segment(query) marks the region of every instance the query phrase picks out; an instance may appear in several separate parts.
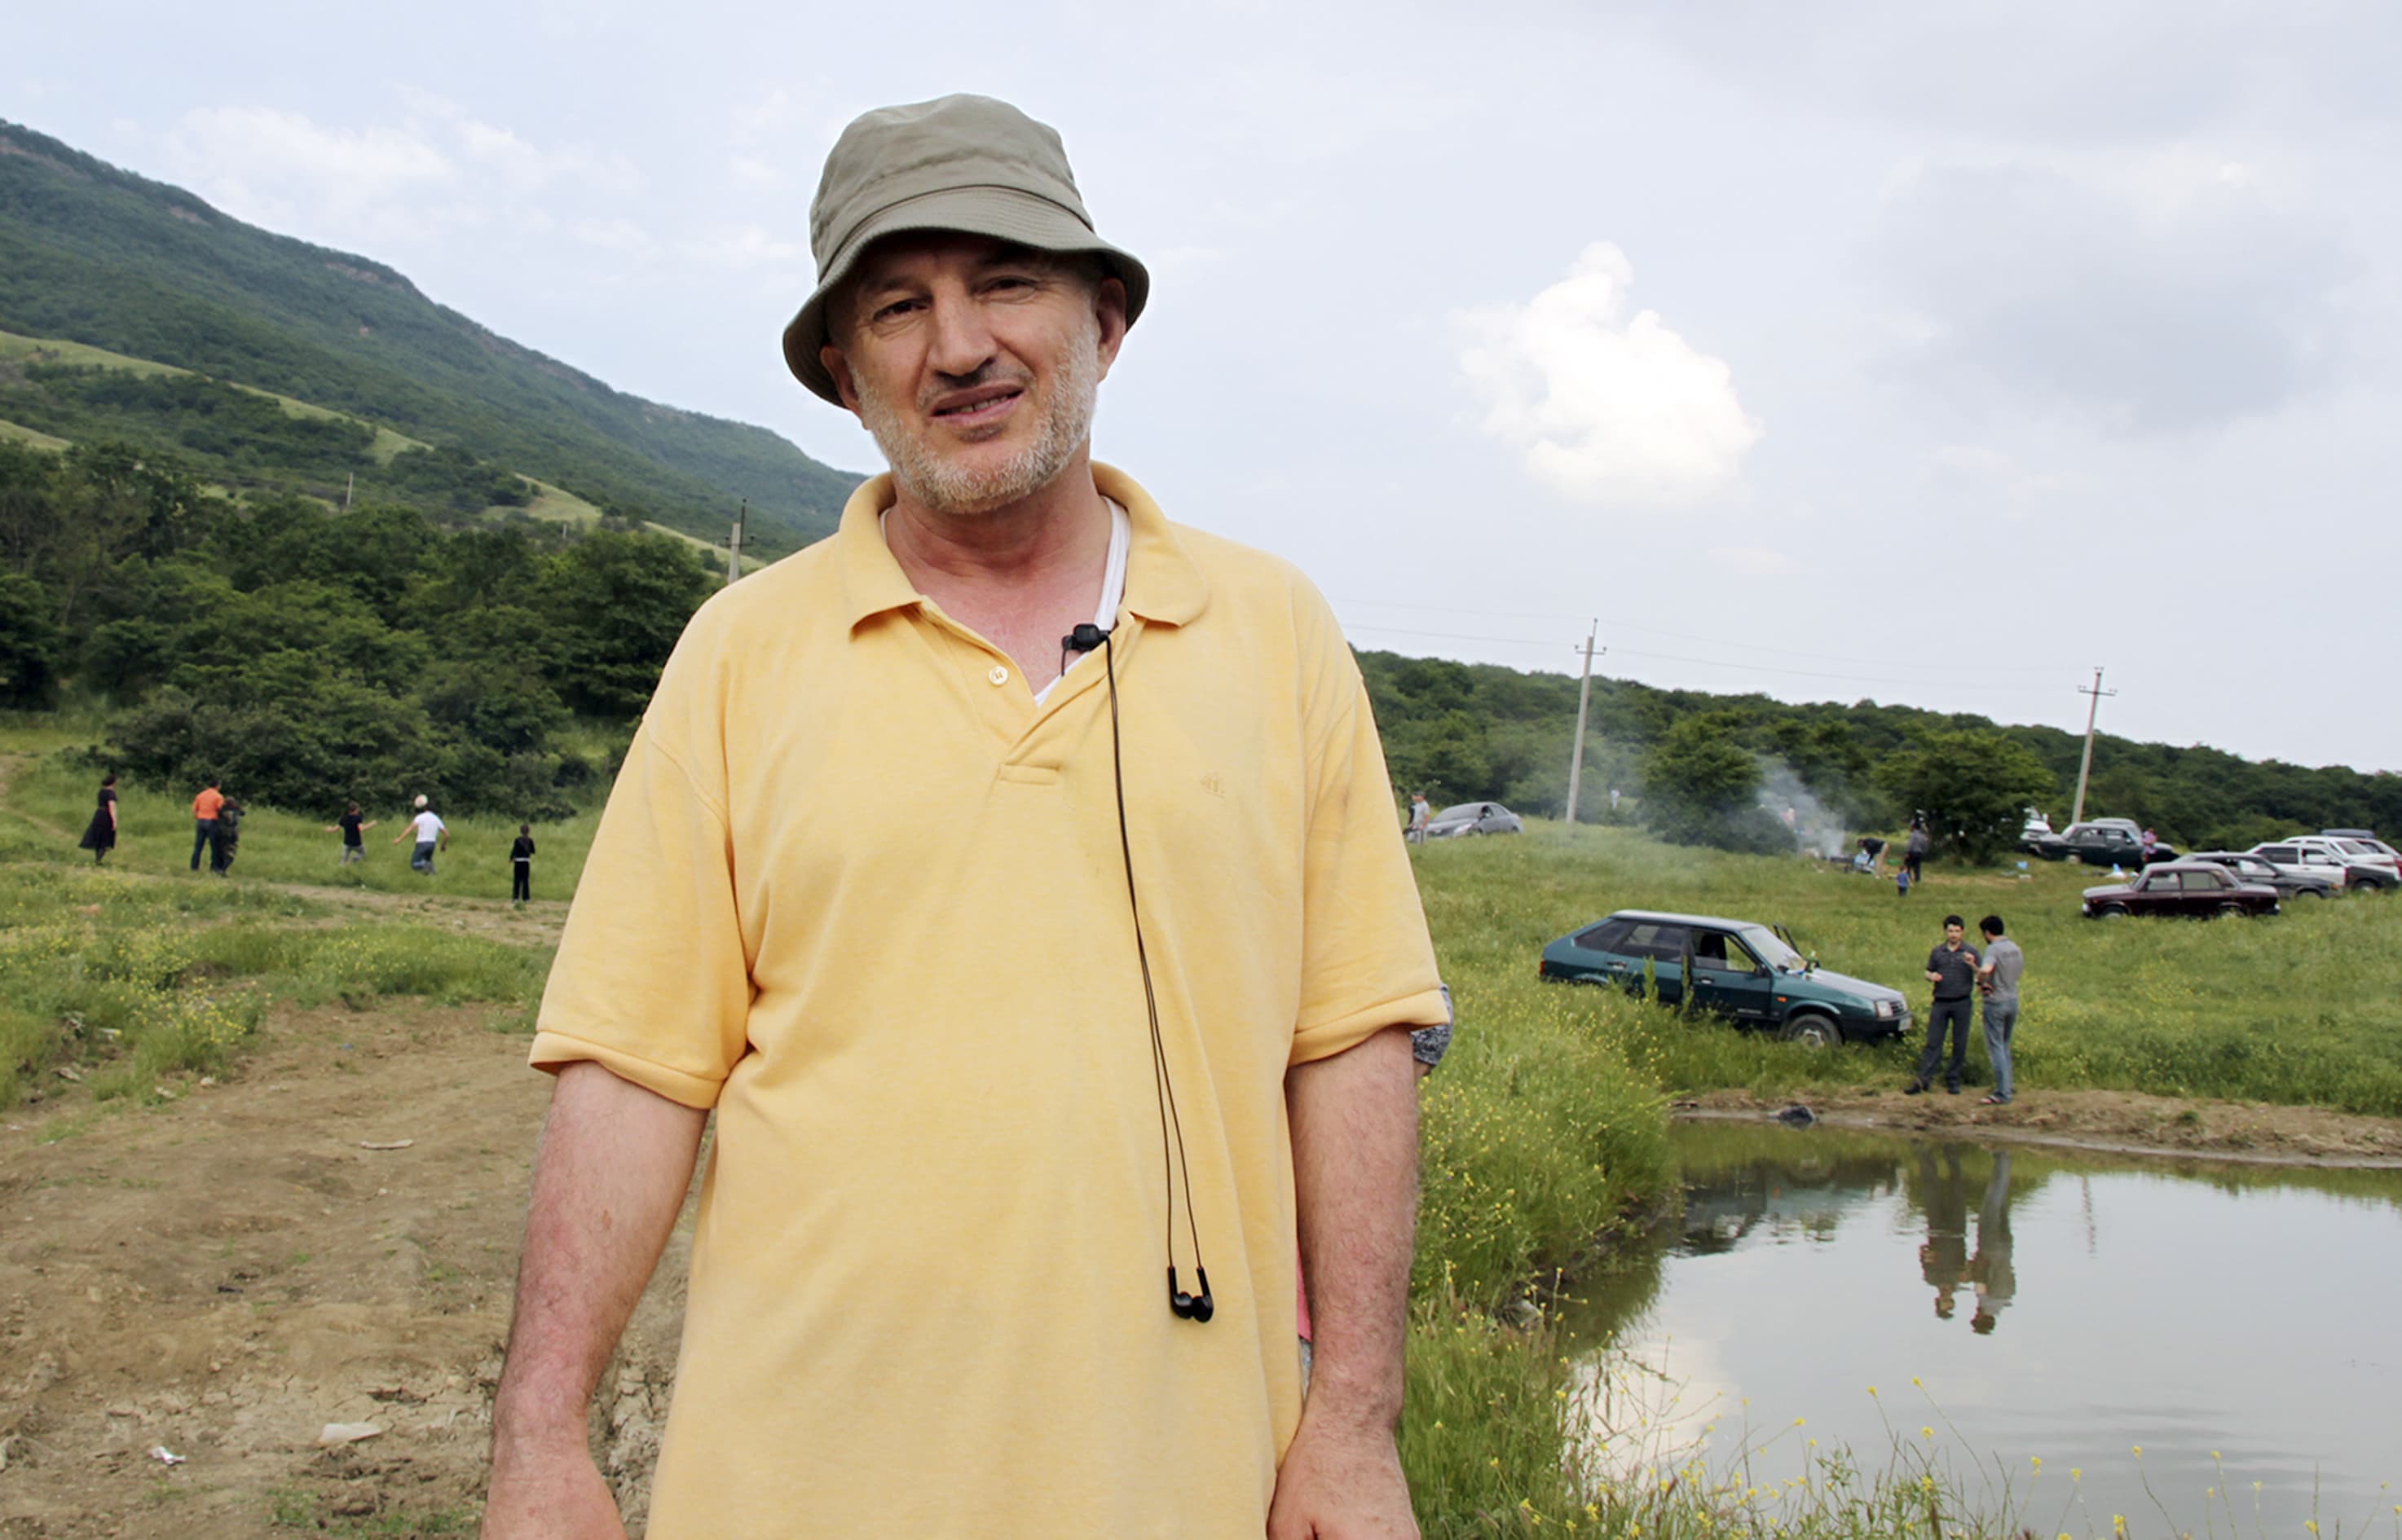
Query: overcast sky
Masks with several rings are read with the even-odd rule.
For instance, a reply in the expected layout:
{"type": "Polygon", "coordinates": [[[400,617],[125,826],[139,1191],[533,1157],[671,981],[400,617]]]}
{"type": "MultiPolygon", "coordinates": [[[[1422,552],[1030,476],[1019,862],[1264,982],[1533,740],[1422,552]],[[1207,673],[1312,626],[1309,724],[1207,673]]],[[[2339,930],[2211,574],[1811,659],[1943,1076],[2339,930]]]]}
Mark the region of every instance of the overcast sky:
{"type": "Polygon", "coordinates": [[[1598,618],[1605,673],[1668,686],[1900,702],[2081,729],[2091,667],[2108,665],[2108,730],[2296,761],[2402,769],[2402,9],[2379,4],[2022,0],[2006,7],[1758,3],[1519,6],[762,6],[545,0],[528,5],[39,7],[9,22],[0,112],[119,164],[191,188],[242,219],[394,264],[435,299],[635,394],[766,425],[838,467],[876,468],[865,433],[785,376],[776,339],[812,279],[806,211],[826,148],[858,111],[965,89],[1004,96],[1060,129],[1101,231],[1150,263],[1154,296],[1103,394],[1096,452],[1135,473],[1176,516],[1291,556],[1319,582],[1360,645],[1573,671],[1572,643],[1598,618]]]}

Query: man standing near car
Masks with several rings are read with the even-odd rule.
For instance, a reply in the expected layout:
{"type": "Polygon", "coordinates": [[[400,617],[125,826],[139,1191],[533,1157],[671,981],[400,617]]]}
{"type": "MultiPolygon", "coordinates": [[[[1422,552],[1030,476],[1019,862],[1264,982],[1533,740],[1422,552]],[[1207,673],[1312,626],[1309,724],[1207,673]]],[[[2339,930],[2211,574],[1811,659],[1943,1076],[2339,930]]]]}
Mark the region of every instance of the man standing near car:
{"type": "Polygon", "coordinates": [[[1947,1093],[1959,1094],[1967,1050],[1970,1002],[1975,992],[1979,955],[1965,945],[1965,923],[1957,914],[1944,919],[1944,942],[1930,953],[1925,976],[1935,985],[1926,1043],[1915,1079],[1906,1089],[1906,1094],[1916,1095],[1929,1091],[1940,1065],[1943,1068],[1947,1093]],[[1943,1048],[1947,1031],[1953,1042],[1948,1063],[1944,1062],[1943,1048]]]}
{"type": "Polygon", "coordinates": [[[1979,925],[1985,948],[1976,975],[1985,997],[1982,1011],[1984,1039],[1995,1079],[1994,1092],[1982,1099],[1986,1105],[2008,1105],[2013,1098],[2014,1085],[2011,1040],[2019,1011],[2019,983],[2024,964],[2022,950],[2006,936],[2004,922],[1997,914],[1988,914],[1979,925]]]}
{"type": "Polygon", "coordinates": [[[659,681],[598,830],[541,1010],[532,1062],[559,1075],[538,1160],[495,1431],[486,1540],[621,1534],[586,1439],[588,1397],[675,1222],[708,1115],[718,1119],[698,1216],[673,1405],[653,1490],[652,1540],[849,1535],[1410,1540],[1416,1533],[1396,1450],[1417,1153],[1411,1028],[1448,1020],[1363,683],[1325,600],[1283,562],[1169,520],[1138,482],[1089,458],[1095,397],[1149,291],[1141,263],[1096,235],[1056,133],[999,101],[962,95],[863,116],[830,155],[810,218],[820,283],[785,332],[786,363],[811,392],[859,415],[892,468],[855,491],[834,536],[712,597],[688,626],[659,681]],[[1295,1335],[1296,1250],[1305,1264],[1315,1357],[1305,1402],[1295,1335]]]}

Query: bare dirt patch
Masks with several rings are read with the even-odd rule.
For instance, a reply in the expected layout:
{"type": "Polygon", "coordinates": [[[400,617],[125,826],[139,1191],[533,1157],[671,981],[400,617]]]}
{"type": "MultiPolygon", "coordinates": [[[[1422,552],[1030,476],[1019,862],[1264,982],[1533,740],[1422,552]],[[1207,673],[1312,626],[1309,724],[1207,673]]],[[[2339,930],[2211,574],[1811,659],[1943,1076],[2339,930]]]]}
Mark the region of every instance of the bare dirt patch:
{"type": "MultiPolygon", "coordinates": [[[[2042,1143],[2105,1152],[2368,1168],[2402,1168],[2402,1121],[2354,1115],[2310,1107],[2179,1098],[2101,1090],[2022,1091],[2009,1106],[1981,1106],[1977,1093],[1953,1096],[1939,1091],[1921,1096],[1857,1089],[1802,1098],[1819,1118],[1832,1124],[2042,1143]]],[[[1676,1104],[1681,1116],[1762,1116],[1792,1104],[1793,1098],[1763,1098],[1743,1091],[1719,1091],[1676,1104]]]]}
{"type": "MultiPolygon", "coordinates": [[[[248,1540],[277,1533],[471,1534],[479,1509],[491,1389],[505,1332],[526,1184],[548,1082],[524,1067],[525,1038],[490,1030],[491,1008],[446,1009],[404,1002],[368,1012],[275,1011],[234,1079],[157,1107],[70,1105],[0,1116],[0,1537],[124,1536],[135,1540],[248,1540]],[[373,1423],[381,1433],[356,1444],[320,1450],[319,1432],[331,1423],[373,1423]]],[[[681,1258],[637,1319],[595,1423],[619,1473],[646,1478],[679,1326],[681,1258]]]]}

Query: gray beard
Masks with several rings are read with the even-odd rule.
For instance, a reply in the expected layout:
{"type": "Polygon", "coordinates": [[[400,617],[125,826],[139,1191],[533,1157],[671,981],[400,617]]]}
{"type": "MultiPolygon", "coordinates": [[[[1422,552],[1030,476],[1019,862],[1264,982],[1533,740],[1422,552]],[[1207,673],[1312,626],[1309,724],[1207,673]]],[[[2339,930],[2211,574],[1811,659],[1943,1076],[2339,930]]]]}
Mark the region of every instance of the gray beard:
{"type": "Polygon", "coordinates": [[[858,386],[862,418],[890,465],[900,491],[933,513],[957,516],[989,512],[1025,499],[1055,479],[1089,440],[1099,385],[1098,326],[1094,323],[1069,348],[1035,435],[1019,453],[997,466],[974,470],[946,460],[913,429],[912,422],[862,380],[858,386]]]}

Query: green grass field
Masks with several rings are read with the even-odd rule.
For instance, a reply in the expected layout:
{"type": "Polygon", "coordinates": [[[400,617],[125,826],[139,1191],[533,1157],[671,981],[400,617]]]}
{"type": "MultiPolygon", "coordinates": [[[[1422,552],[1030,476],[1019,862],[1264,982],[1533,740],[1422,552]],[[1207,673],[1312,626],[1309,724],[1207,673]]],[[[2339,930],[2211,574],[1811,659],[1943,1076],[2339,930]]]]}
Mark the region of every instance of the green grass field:
{"type": "MultiPolygon", "coordinates": [[[[502,817],[449,818],[450,843],[431,877],[410,871],[410,844],[393,845],[410,816],[407,806],[364,808],[376,826],[365,832],[365,860],[342,867],[339,834],[324,832],[343,808],[331,799],[321,813],[297,814],[269,806],[245,813],[231,881],[306,883],[445,897],[507,900],[510,889],[509,851],[518,821],[502,817]]],[[[204,882],[212,878],[190,871],[193,839],[190,795],[123,783],[119,785],[118,846],[106,859],[110,869],[204,882]]],[[[1,815],[29,838],[53,846],[61,859],[90,858],[74,848],[93,811],[98,775],[62,763],[53,753],[18,770],[1,815]]],[[[569,898],[598,823],[598,806],[569,820],[536,825],[533,892],[539,901],[569,898]]],[[[43,737],[90,741],[64,728],[41,735],[9,734],[4,741],[12,746],[43,737]]]]}
{"type": "MultiPolygon", "coordinates": [[[[1601,989],[1541,983],[1535,969],[1541,944],[1619,907],[1680,910],[1785,924],[1827,968],[1901,987],[1924,1012],[1923,960],[1946,912],[2002,914],[2029,956],[2018,1053],[2022,1101],[2059,1086],[2258,1099],[2402,1116],[2402,1034],[2393,1030],[2402,984],[2402,901],[2350,897],[2257,921],[2091,923],[2078,916],[2078,893],[2099,874],[2069,865],[1960,873],[1939,866],[1912,896],[1815,863],[1665,847],[1628,829],[1572,829],[1532,821],[1525,837],[1433,844],[1411,854],[1461,1022],[1452,1055],[1423,1090],[1423,1186],[1403,1454],[1430,1540],[1606,1530],[1614,1534],[1976,1534],[1997,1528],[1937,1472],[1828,1451],[1826,1484],[1801,1505],[1764,1502],[1721,1473],[1695,1472],[1674,1491],[1599,1492],[1562,1440],[1574,1391],[1557,1332],[1523,1311],[1558,1273],[1591,1268],[1622,1229],[1672,1197],[1663,1104],[1682,1093],[1736,1086],[1772,1096],[1902,1083],[1916,1043],[1811,1051],[1601,989]]],[[[252,813],[230,881],[190,875],[188,791],[124,786],[120,850],[96,873],[75,849],[96,779],[60,753],[101,736],[92,720],[0,721],[13,773],[0,805],[0,1104],[14,1098],[21,1077],[77,1066],[92,1097],[156,1094],[159,1077],[223,1066],[276,997],[307,1002],[407,993],[531,1010],[549,960],[545,953],[384,918],[278,886],[288,882],[479,900],[506,897],[508,819],[461,819],[438,877],[418,877],[390,844],[403,810],[377,808],[365,866],[338,869],[332,809],[252,813]]],[[[569,897],[598,817],[539,827],[538,897],[569,897]]]]}

